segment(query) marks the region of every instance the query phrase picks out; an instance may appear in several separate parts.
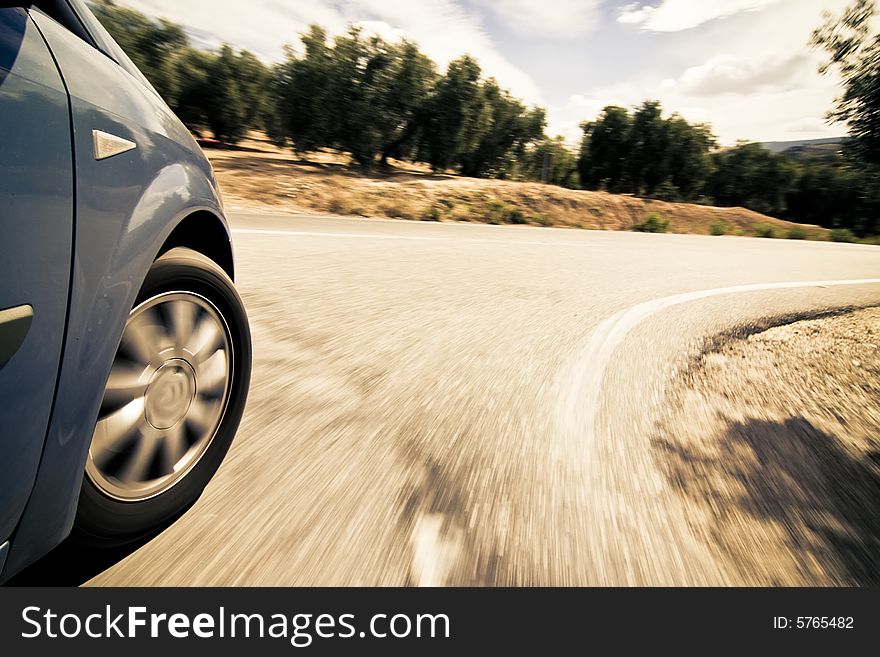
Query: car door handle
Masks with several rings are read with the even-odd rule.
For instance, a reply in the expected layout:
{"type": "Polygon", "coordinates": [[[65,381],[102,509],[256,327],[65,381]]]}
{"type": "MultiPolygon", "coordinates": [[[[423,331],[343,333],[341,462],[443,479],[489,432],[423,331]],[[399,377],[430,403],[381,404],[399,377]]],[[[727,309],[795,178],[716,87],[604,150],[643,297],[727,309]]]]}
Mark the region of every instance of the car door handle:
{"type": "Polygon", "coordinates": [[[20,348],[30,328],[33,318],[33,308],[29,304],[0,310],[0,369],[4,366],[20,348]]]}
{"type": "Polygon", "coordinates": [[[112,134],[98,130],[92,130],[94,150],[94,156],[96,160],[103,160],[128,151],[135,149],[138,145],[134,142],[112,134]]]}

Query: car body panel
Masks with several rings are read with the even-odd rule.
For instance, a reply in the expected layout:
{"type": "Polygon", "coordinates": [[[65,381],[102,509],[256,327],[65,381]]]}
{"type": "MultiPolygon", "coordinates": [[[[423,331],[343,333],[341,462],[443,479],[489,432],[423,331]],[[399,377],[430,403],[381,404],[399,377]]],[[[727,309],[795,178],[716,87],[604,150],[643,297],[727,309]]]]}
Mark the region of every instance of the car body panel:
{"type": "Polygon", "coordinates": [[[29,564],[67,536],[74,519],[86,457],[108,374],[128,315],[147,272],[175,227],[183,220],[197,214],[200,220],[221,223],[228,242],[228,233],[211,167],[191,135],[154,91],[114,61],[43,14],[33,9],[31,13],[57,60],[70,95],[76,163],[76,202],[70,314],[54,409],[36,483],[11,545],[3,578],[29,564]],[[136,149],[105,159],[95,160],[93,129],[135,142],[136,149]]]}
{"type": "Polygon", "coordinates": [[[6,316],[0,329],[8,339],[0,368],[0,522],[0,543],[10,538],[29,497],[38,468],[55,392],[67,313],[73,224],[73,170],[68,99],[63,82],[48,48],[36,26],[21,8],[0,9],[0,240],[0,315],[6,316]]]}

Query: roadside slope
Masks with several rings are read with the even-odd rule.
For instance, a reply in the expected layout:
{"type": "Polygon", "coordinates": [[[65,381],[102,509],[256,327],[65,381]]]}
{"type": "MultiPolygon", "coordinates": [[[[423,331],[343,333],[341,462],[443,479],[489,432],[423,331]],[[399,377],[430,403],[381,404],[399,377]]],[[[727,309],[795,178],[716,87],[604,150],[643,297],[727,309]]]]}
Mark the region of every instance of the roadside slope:
{"type": "Polygon", "coordinates": [[[331,153],[318,153],[305,160],[277,148],[264,140],[250,139],[236,149],[208,149],[206,153],[212,162],[229,210],[241,212],[292,213],[316,213],[430,221],[459,221],[483,223],[513,223],[606,230],[630,230],[653,213],[669,223],[668,232],[709,235],[713,231],[733,235],[753,235],[771,230],[774,237],[784,237],[797,226],[807,239],[827,240],[829,231],[819,227],[796,224],[766,216],[743,208],[724,208],[658,201],[608,193],[574,190],[534,183],[466,178],[452,175],[435,175],[424,169],[404,163],[395,163],[393,170],[366,175],[347,167],[347,158],[331,153]]]}

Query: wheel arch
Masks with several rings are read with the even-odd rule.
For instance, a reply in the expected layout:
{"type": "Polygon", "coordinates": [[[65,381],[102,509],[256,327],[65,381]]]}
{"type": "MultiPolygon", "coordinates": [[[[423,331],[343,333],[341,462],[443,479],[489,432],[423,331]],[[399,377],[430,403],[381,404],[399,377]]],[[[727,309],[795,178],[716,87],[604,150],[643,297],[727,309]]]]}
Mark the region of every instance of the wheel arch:
{"type": "Polygon", "coordinates": [[[174,248],[183,247],[196,251],[209,258],[222,268],[230,278],[234,281],[234,260],[231,242],[225,225],[219,217],[207,210],[198,210],[183,218],[175,227],[165,240],[155,257],[158,258],[174,248]]]}

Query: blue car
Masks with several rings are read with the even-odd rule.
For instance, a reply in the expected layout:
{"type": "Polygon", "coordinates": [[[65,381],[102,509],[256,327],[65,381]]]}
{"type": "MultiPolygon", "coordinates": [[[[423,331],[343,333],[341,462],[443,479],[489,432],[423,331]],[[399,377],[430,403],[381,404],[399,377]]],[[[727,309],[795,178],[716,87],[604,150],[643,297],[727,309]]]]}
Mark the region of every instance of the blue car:
{"type": "Polygon", "coordinates": [[[221,463],[237,431],[247,398],[251,365],[251,339],[245,310],[233,283],[233,259],[229,233],[212,168],[191,135],[80,0],[51,0],[44,2],[0,3],[0,581],[4,581],[66,539],[94,548],[123,545],[150,535],[178,516],[196,500],[221,463]]]}

